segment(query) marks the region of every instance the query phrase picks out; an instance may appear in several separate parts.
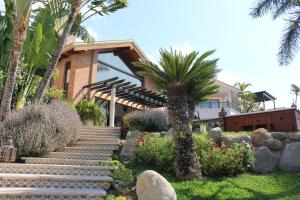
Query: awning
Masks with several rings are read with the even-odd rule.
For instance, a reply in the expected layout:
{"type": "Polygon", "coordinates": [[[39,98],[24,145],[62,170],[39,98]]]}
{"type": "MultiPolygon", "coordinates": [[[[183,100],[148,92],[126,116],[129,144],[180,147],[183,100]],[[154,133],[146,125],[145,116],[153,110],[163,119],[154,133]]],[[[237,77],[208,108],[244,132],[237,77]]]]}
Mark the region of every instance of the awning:
{"type": "Polygon", "coordinates": [[[154,92],[145,89],[123,79],[119,79],[118,77],[114,77],[114,78],[107,79],[102,81],[87,85],[82,88],[85,89],[90,88],[91,91],[96,91],[96,93],[100,93],[102,95],[106,95],[107,97],[111,96],[111,92],[114,87],[116,90],[116,97],[123,100],[128,101],[145,106],[154,108],[167,106],[166,105],[166,97],[154,92]]]}
{"type": "Polygon", "coordinates": [[[265,91],[259,91],[261,92],[256,92],[254,93],[255,97],[255,102],[259,103],[260,102],[271,101],[275,101],[276,99],[276,98],[267,92],[265,91]]]}

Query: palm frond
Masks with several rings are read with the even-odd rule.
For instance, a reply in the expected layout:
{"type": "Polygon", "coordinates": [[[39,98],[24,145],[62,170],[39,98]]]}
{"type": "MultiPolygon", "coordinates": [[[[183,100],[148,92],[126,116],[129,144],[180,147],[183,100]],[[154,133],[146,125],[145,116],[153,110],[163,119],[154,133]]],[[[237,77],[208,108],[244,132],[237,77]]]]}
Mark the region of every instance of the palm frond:
{"type": "Polygon", "coordinates": [[[273,9],[278,7],[282,1],[283,0],[259,0],[255,7],[252,10],[250,14],[253,18],[255,18],[260,17],[273,10],[273,9]]]}

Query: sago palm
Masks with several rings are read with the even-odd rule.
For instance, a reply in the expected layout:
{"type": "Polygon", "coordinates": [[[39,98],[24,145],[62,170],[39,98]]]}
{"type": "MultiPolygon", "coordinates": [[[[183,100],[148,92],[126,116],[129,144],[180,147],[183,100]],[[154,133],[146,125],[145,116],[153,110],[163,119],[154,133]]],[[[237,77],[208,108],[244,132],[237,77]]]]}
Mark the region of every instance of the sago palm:
{"type": "Polygon", "coordinates": [[[295,84],[291,84],[291,91],[295,96],[295,104],[297,108],[297,101],[300,91],[300,87],[295,84]]]}
{"type": "Polygon", "coordinates": [[[203,57],[197,57],[198,53],[194,51],[185,56],[181,53],[174,51],[160,50],[160,57],[159,66],[147,60],[141,62],[133,63],[138,67],[143,68],[143,71],[139,72],[140,75],[151,78],[159,91],[167,96],[167,105],[170,123],[173,129],[173,136],[175,143],[175,169],[177,178],[182,179],[193,179],[202,177],[200,164],[197,159],[190,121],[188,105],[189,93],[188,95],[189,90],[193,91],[191,83],[198,78],[202,77],[203,69],[203,57]]]}
{"type": "Polygon", "coordinates": [[[257,4],[252,11],[251,14],[254,18],[260,17],[268,13],[272,13],[273,18],[274,20],[278,18],[283,16],[286,21],[286,25],[284,29],[284,33],[282,38],[280,47],[279,48],[278,57],[280,65],[287,65],[293,60],[294,56],[297,51],[299,47],[300,27],[300,0],[258,0],[257,4]]]}

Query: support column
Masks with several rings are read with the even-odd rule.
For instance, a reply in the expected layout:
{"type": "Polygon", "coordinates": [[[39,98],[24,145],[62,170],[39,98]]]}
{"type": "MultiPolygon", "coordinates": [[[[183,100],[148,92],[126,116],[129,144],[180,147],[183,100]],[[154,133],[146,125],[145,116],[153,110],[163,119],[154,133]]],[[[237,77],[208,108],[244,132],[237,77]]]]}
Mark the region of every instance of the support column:
{"type": "Polygon", "coordinates": [[[115,109],[116,93],[116,88],[113,87],[111,91],[110,109],[109,124],[110,127],[114,127],[115,125],[114,126],[115,116],[115,109]]]}

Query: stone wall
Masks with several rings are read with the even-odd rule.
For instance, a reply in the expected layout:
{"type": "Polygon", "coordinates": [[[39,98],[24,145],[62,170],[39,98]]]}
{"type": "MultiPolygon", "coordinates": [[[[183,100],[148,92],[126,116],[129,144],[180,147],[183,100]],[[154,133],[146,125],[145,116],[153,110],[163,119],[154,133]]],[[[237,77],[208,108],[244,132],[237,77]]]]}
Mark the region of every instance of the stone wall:
{"type": "Polygon", "coordinates": [[[211,130],[207,135],[212,138],[216,141],[222,141],[226,145],[230,146],[234,143],[244,143],[253,147],[255,158],[256,160],[253,169],[254,172],[259,174],[271,172],[277,170],[289,172],[296,171],[300,171],[300,132],[287,133],[283,132],[273,132],[271,133],[264,129],[263,128],[255,130],[250,136],[244,135],[222,135],[221,128],[216,128],[211,130]]]}

